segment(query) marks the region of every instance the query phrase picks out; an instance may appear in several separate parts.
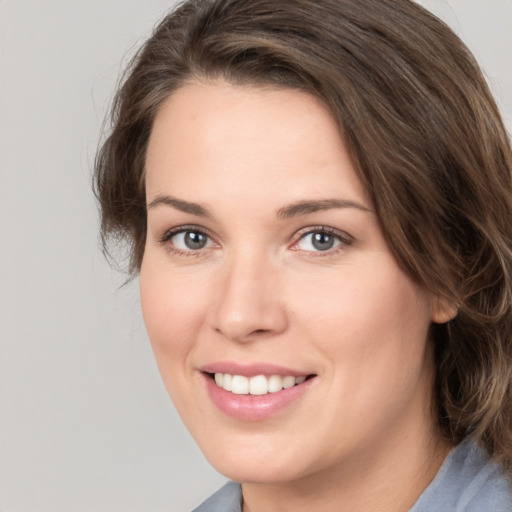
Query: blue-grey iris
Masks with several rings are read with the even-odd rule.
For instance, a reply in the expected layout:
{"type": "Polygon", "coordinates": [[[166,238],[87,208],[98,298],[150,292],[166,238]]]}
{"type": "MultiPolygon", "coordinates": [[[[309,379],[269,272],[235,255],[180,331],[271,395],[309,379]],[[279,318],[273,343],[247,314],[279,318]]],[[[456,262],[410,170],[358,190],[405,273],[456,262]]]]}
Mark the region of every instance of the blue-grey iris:
{"type": "Polygon", "coordinates": [[[188,249],[195,250],[201,249],[205,247],[208,241],[208,237],[203,233],[191,231],[186,231],[184,238],[184,242],[188,249]]]}
{"type": "Polygon", "coordinates": [[[323,233],[313,233],[312,238],[312,244],[314,248],[320,251],[325,251],[330,249],[334,246],[335,238],[329,234],[323,233]]]}

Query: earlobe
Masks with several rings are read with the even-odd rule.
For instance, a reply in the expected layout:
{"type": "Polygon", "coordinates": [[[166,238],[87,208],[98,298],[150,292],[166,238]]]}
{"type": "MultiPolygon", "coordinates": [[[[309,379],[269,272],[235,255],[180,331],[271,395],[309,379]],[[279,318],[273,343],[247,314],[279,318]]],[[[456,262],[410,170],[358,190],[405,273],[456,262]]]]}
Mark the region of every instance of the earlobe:
{"type": "Polygon", "coordinates": [[[452,320],[457,316],[458,312],[458,308],[456,304],[452,302],[447,299],[436,296],[432,302],[432,322],[434,323],[441,324],[446,323],[452,320]]]}

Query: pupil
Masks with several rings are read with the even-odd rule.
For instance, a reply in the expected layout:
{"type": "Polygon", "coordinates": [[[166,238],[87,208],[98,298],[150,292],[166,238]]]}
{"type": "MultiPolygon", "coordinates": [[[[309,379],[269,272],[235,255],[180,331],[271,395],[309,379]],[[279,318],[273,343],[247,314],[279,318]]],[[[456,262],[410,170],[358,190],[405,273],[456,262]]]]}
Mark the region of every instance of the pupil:
{"type": "Polygon", "coordinates": [[[333,247],[334,242],[334,238],[328,234],[322,233],[314,233],[313,236],[312,243],[314,247],[318,250],[323,251],[328,250],[333,247]]]}
{"type": "Polygon", "coordinates": [[[200,249],[204,248],[207,242],[207,238],[204,234],[195,232],[187,232],[185,235],[185,242],[186,246],[190,249],[200,249]]]}

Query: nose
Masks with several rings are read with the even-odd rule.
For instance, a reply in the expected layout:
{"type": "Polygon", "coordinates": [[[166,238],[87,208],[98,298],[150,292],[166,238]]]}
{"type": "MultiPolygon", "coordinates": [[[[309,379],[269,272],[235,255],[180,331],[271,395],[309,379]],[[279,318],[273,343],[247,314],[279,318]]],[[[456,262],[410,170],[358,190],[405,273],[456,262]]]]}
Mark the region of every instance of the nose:
{"type": "Polygon", "coordinates": [[[228,339],[238,342],[248,342],[253,340],[272,337],[285,331],[289,325],[285,305],[282,300],[282,288],[278,270],[262,258],[258,260],[248,257],[238,257],[229,262],[219,271],[219,286],[216,294],[217,298],[211,311],[211,324],[215,331],[228,339]]]}

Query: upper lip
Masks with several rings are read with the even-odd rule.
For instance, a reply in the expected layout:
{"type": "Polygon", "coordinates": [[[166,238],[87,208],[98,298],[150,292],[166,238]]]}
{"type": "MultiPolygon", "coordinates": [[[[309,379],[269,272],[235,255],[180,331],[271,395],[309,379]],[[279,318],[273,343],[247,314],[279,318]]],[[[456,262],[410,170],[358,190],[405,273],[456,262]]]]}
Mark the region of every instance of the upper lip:
{"type": "Polygon", "coordinates": [[[206,373],[219,373],[251,377],[259,375],[276,375],[283,376],[306,377],[313,374],[312,372],[304,371],[270,363],[241,363],[235,362],[222,361],[204,365],[199,370],[206,373]]]}

